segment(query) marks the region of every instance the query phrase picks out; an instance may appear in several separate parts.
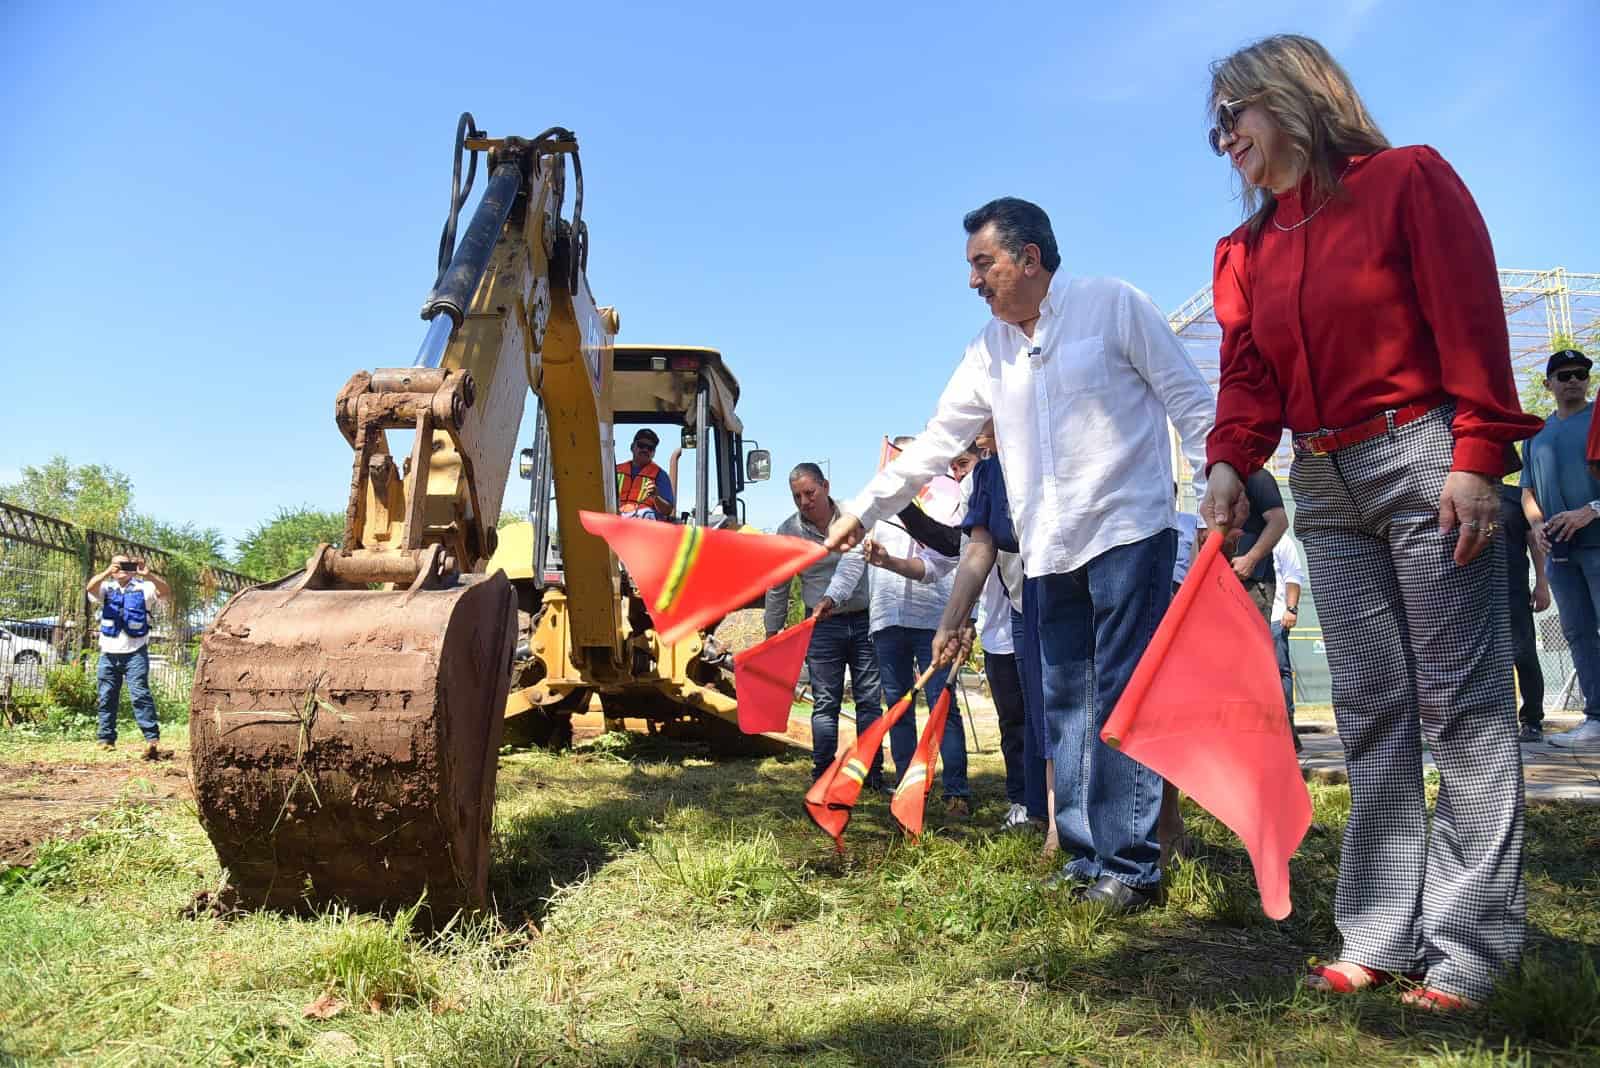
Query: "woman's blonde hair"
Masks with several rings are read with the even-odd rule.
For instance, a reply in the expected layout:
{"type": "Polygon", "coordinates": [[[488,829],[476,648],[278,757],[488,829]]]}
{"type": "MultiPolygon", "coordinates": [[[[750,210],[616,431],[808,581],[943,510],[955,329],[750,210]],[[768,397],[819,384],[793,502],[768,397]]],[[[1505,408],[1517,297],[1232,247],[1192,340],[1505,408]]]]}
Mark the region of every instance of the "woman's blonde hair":
{"type": "MultiPolygon", "coordinates": [[[[1272,35],[1211,64],[1210,110],[1214,113],[1219,101],[1239,101],[1262,108],[1279,128],[1288,145],[1312,179],[1314,191],[1322,197],[1341,195],[1339,176],[1334,173],[1334,157],[1373,153],[1391,146],[1364,105],[1345,70],[1318,41],[1299,35],[1272,35]]],[[[1271,213],[1276,200],[1269,193],[1245,183],[1241,196],[1253,236],[1258,233],[1271,213]]]]}

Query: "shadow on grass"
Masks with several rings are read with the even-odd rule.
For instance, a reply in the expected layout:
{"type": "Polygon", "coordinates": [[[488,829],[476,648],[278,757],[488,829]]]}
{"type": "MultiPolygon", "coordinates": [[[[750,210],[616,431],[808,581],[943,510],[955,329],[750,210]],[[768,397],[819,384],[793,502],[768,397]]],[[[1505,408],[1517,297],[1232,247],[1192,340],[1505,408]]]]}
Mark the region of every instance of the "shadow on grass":
{"type": "Polygon", "coordinates": [[[1600,856],[1600,823],[1595,807],[1565,802],[1543,802],[1528,805],[1526,816],[1525,872],[1531,877],[1543,877],[1566,889],[1600,893],[1600,878],[1597,874],[1596,858],[1600,856]]]}
{"type": "MultiPolygon", "coordinates": [[[[757,768],[769,757],[714,757],[708,745],[629,733],[565,755],[559,767],[501,768],[501,805],[533,797],[533,811],[514,814],[497,823],[489,878],[490,892],[500,920],[512,928],[527,923],[542,926],[554,891],[596,870],[642,841],[647,827],[674,807],[698,806],[727,817],[791,816],[798,807],[790,777],[764,778],[757,768]],[[620,776],[586,778],[584,771],[607,765],[628,767],[620,776]],[[547,806],[538,802],[541,792],[551,797],[547,806]],[[605,796],[587,801],[584,792],[605,796]]],[[[809,759],[799,754],[777,758],[782,763],[809,759]]]]}
{"type": "MultiPolygon", "coordinates": [[[[705,748],[638,736],[533,769],[507,769],[511,794],[551,778],[562,802],[510,818],[501,826],[491,880],[503,921],[543,923],[552,893],[636,846],[669,810],[693,808],[747,831],[774,830],[784,851],[809,867],[808,878],[829,884],[877,916],[895,950],[871,953],[887,970],[957,951],[974,953],[963,972],[980,981],[1024,984],[1081,1000],[1090,1015],[1134,1014],[1153,1026],[1201,1031],[1212,1026],[1270,1044],[1278,1028],[1312,1052],[1319,1041],[1396,1043],[1420,1056],[1441,1043],[1508,1042],[1539,1052],[1594,1051],[1594,1039],[1538,1008],[1539,994],[1582,979],[1594,948],[1537,924],[1530,928],[1530,953],[1538,957],[1542,979],[1513,978],[1489,1014],[1433,1018],[1402,1008],[1393,989],[1353,998],[1322,998],[1298,990],[1308,957],[1332,958],[1339,944],[1331,914],[1340,841],[1336,831],[1312,831],[1292,862],[1294,913],[1277,924],[1263,917],[1248,857],[1230,832],[1196,810],[1189,823],[1200,849],[1193,864],[1175,866],[1169,909],[1075,934],[1063,931],[1015,880],[1035,880],[1047,869],[1029,845],[1011,850],[999,874],[1014,881],[989,893],[962,873],[995,867],[989,821],[1004,812],[1002,777],[988,768],[971,776],[978,812],[966,827],[941,827],[935,800],[928,811],[949,868],[912,879],[906,871],[926,859],[895,832],[882,797],[863,795],[849,829],[849,854],[838,856],[801,813],[808,757],[800,752],[779,760],[706,758],[705,748]],[[1014,905],[1025,908],[1027,919],[968,922],[959,911],[1014,905]],[[626,763],[617,773],[586,780],[584,761],[626,763]],[[903,889],[906,895],[894,918],[882,907],[903,889]],[[980,931],[977,941],[950,931],[980,931]]],[[[671,1059],[927,1065],[970,1058],[975,1026],[1012,1027],[1012,1022],[845,1004],[839,1021],[796,1042],[680,1015],[653,1018],[620,1044],[584,1047],[584,1060],[622,1064],[671,1059]]],[[[1592,857],[1600,816],[1565,806],[1529,812],[1529,872],[1564,888],[1593,890],[1592,857]]],[[[1072,1040],[1045,1036],[1053,1056],[1097,1058],[1072,1040]]],[[[1540,910],[1548,910],[1552,894],[1537,894],[1540,910]]]]}

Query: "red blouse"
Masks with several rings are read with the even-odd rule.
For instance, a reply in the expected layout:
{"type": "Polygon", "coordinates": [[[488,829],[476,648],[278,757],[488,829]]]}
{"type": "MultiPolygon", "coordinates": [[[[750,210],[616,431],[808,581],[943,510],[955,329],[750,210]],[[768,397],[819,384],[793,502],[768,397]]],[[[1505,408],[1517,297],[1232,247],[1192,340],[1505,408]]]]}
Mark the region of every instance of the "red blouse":
{"type": "Polygon", "coordinates": [[[1324,203],[1307,180],[1278,198],[1273,215],[1254,240],[1245,225],[1217,243],[1212,302],[1223,333],[1217,418],[1207,442],[1208,465],[1225,461],[1245,476],[1263,465],[1278,446],[1284,426],[1297,433],[1344,428],[1414,402],[1455,401],[1453,468],[1498,477],[1506,472],[1509,443],[1532,436],[1544,424],[1519,408],[1491,240],[1471,195],[1451,167],[1429,146],[1411,146],[1354,158],[1342,182],[1348,194],[1324,203]],[[1305,225],[1284,233],[1273,222],[1291,226],[1317,211],[1305,225]]]}

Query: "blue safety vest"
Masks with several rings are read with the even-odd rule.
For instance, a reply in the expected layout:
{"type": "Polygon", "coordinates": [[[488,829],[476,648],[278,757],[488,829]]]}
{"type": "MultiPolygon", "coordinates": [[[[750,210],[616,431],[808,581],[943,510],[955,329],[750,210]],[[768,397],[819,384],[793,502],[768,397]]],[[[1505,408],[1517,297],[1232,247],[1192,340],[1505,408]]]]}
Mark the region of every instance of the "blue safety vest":
{"type": "Polygon", "coordinates": [[[102,606],[100,616],[100,632],[107,637],[116,637],[120,631],[134,638],[145,637],[149,632],[148,613],[144,592],[141,586],[132,583],[126,589],[113,582],[106,582],[102,588],[102,606]]]}

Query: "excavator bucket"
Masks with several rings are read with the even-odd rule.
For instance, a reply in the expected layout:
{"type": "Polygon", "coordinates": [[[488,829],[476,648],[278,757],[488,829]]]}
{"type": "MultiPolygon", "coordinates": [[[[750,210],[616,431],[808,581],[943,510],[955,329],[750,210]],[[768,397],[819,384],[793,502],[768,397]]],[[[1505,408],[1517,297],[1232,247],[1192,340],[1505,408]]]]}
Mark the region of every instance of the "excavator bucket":
{"type": "Polygon", "coordinates": [[[193,773],[200,817],[242,905],[304,911],[337,901],[362,909],[422,899],[439,918],[485,904],[496,769],[516,626],[515,593],[502,574],[442,589],[383,591],[296,588],[292,580],[243,592],[230,601],[203,642],[190,708],[193,773]]]}

